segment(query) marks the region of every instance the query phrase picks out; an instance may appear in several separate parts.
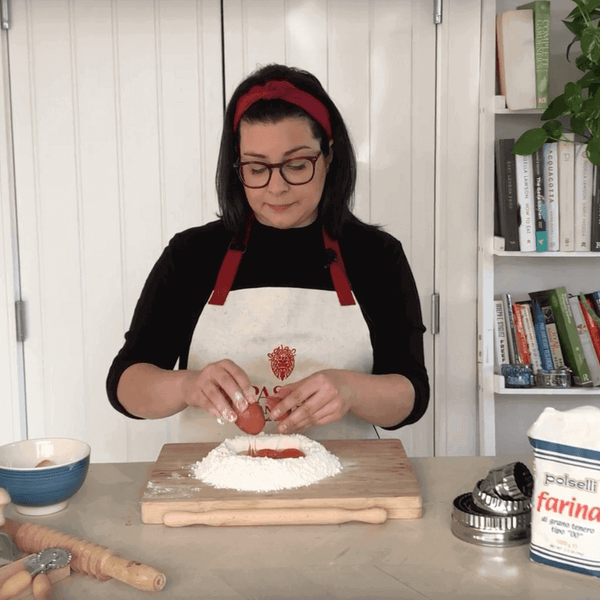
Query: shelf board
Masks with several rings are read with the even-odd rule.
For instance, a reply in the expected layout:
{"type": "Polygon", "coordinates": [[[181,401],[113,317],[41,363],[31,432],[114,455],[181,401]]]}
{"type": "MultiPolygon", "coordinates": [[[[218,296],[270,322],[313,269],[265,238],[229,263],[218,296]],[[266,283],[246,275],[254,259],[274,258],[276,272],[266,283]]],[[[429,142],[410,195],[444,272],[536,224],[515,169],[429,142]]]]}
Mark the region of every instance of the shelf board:
{"type": "Polygon", "coordinates": [[[514,110],[497,108],[495,110],[495,114],[500,115],[516,115],[525,114],[538,115],[542,115],[545,111],[541,109],[534,109],[514,110]]]}
{"type": "Polygon", "coordinates": [[[494,110],[495,114],[515,114],[513,115],[526,114],[541,115],[546,109],[533,109],[513,110],[506,108],[506,102],[505,97],[501,96],[496,96],[495,99],[494,110]]]}
{"type": "Polygon", "coordinates": [[[540,388],[536,387],[530,388],[508,388],[504,387],[504,378],[500,375],[494,375],[494,393],[502,395],[537,395],[552,396],[563,395],[586,396],[600,396],[600,387],[584,388],[579,387],[561,388],[540,388]]]}
{"type": "Polygon", "coordinates": [[[547,251],[543,252],[521,252],[519,251],[515,252],[495,250],[493,252],[494,256],[501,257],[507,257],[530,258],[538,259],[559,258],[600,258],[600,252],[585,251],[573,252],[551,252],[547,251]]]}

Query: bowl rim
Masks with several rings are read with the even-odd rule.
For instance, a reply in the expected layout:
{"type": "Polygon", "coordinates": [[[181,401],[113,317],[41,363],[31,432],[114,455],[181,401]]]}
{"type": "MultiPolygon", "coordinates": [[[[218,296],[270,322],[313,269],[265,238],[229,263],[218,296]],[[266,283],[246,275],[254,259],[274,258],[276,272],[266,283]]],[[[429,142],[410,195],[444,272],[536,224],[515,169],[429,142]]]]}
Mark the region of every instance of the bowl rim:
{"type": "Polygon", "coordinates": [[[37,472],[42,472],[46,470],[61,468],[69,466],[90,458],[91,452],[91,446],[86,442],[74,438],[60,437],[43,437],[39,438],[23,439],[0,446],[0,453],[4,447],[5,448],[27,442],[49,441],[58,440],[74,442],[83,445],[88,451],[81,457],[68,462],[62,463],[59,465],[50,465],[43,467],[13,467],[0,464],[0,469],[19,472],[26,472],[30,471],[37,472]]]}

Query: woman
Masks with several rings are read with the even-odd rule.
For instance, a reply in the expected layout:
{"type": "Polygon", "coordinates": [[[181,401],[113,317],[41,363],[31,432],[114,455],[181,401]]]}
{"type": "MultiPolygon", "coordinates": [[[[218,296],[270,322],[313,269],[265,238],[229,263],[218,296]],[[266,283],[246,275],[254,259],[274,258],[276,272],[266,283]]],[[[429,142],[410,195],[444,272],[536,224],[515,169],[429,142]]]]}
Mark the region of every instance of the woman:
{"type": "Polygon", "coordinates": [[[342,116],[316,78],[307,72],[279,65],[269,65],[252,74],[235,91],[226,110],[217,174],[220,220],[175,235],[161,256],[146,282],[124,345],[112,365],[107,382],[108,396],[115,409],[132,418],[160,418],[181,413],[179,441],[217,441],[240,434],[234,423],[250,403],[281,400],[270,416],[270,432],[303,433],[317,439],[378,437],[373,425],[394,429],[416,422],[428,408],[429,386],[423,355],[423,326],[417,290],[401,244],[391,236],[354,218],[349,207],[356,181],[356,158],[342,116]]]}

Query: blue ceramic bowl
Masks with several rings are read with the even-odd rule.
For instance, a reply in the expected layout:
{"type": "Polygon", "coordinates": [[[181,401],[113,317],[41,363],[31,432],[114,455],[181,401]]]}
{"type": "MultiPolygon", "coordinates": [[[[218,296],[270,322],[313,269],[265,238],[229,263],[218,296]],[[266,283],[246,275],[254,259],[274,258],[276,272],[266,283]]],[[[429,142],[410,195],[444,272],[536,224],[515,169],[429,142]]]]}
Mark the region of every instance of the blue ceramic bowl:
{"type": "Polygon", "coordinates": [[[23,514],[34,516],[54,513],[66,508],[70,498],[80,489],[88,472],[90,457],[90,446],[85,442],[63,438],[46,438],[42,439],[25,440],[5,445],[0,447],[0,487],[7,490],[17,511],[23,514]],[[37,466],[44,461],[50,461],[49,466],[37,466]]]}

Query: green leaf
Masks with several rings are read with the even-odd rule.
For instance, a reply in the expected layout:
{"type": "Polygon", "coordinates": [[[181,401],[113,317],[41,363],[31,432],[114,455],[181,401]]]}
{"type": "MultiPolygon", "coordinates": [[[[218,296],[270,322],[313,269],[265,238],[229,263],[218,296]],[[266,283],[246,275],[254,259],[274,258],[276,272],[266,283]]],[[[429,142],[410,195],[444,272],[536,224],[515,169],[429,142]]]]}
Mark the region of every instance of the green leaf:
{"type": "Polygon", "coordinates": [[[586,26],[586,23],[581,18],[576,20],[572,21],[563,20],[563,22],[568,29],[575,35],[577,39],[580,39],[582,33],[586,26]]]}
{"type": "Polygon", "coordinates": [[[536,128],[527,131],[522,134],[513,147],[512,152],[513,154],[528,155],[535,153],[539,149],[540,149],[547,140],[548,136],[546,130],[542,128],[536,128]]]}
{"type": "Polygon", "coordinates": [[[579,114],[577,115],[573,115],[570,120],[570,128],[572,132],[581,135],[585,135],[586,125],[586,116],[583,114],[579,114]]]}
{"type": "Polygon", "coordinates": [[[561,122],[557,120],[551,120],[543,125],[542,127],[546,132],[549,138],[554,140],[558,140],[562,137],[563,131],[563,126],[561,122]]]}
{"type": "Polygon", "coordinates": [[[581,55],[575,59],[575,64],[578,69],[582,71],[591,71],[595,65],[589,59],[589,58],[584,55],[581,55]]]}
{"type": "Polygon", "coordinates": [[[596,165],[600,165],[600,135],[594,135],[590,140],[587,145],[587,155],[590,161],[596,165]]]}
{"type": "Polygon", "coordinates": [[[565,85],[564,92],[564,97],[566,105],[571,113],[578,113],[581,109],[583,105],[582,87],[576,82],[569,82],[565,85]]]}
{"type": "Polygon", "coordinates": [[[564,94],[562,94],[553,99],[549,105],[540,118],[544,121],[557,118],[558,117],[569,114],[571,112],[569,108],[566,103],[565,99],[564,94]]]}
{"type": "MultiPolygon", "coordinates": [[[[577,81],[577,82],[581,88],[586,88],[593,84],[600,84],[600,75],[599,75],[593,71],[589,70],[584,76],[577,81]]],[[[577,60],[576,63],[577,65],[577,60]]]]}
{"type": "Polygon", "coordinates": [[[592,25],[585,28],[581,35],[581,45],[582,53],[590,59],[593,63],[597,63],[600,59],[600,29],[596,26],[592,25]]]}
{"type": "Polygon", "coordinates": [[[600,117],[600,90],[596,89],[593,96],[588,97],[586,102],[587,124],[589,129],[594,133],[592,128],[596,129],[591,121],[597,121],[600,117]]]}
{"type": "Polygon", "coordinates": [[[585,7],[588,12],[591,13],[600,6],[600,0],[587,0],[585,3],[585,7]]]}

